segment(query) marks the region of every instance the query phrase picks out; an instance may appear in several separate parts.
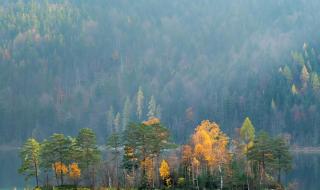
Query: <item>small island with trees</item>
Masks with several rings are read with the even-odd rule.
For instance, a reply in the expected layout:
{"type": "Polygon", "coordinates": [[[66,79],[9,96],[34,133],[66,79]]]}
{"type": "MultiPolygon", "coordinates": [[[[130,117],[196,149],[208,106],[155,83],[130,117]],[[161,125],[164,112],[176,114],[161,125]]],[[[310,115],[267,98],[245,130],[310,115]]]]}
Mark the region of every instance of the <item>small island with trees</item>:
{"type": "Polygon", "coordinates": [[[29,138],[22,147],[21,154],[22,165],[19,171],[28,179],[33,178],[36,189],[140,189],[231,189],[239,190],[272,189],[285,189],[281,176],[287,171],[291,169],[292,163],[292,158],[285,138],[280,136],[276,137],[269,136],[266,132],[255,132],[255,128],[248,117],[244,120],[241,128],[236,130],[233,138],[226,135],[217,123],[207,120],[202,121],[196,128],[186,144],[179,145],[172,142],[169,130],[155,117],[151,117],[146,121],[139,123],[129,123],[124,130],[114,129],[113,133],[107,138],[105,146],[97,145],[96,136],[92,129],[86,128],[81,129],[76,137],[65,136],[64,134],[55,134],[40,142],[33,138],[29,138]]]}

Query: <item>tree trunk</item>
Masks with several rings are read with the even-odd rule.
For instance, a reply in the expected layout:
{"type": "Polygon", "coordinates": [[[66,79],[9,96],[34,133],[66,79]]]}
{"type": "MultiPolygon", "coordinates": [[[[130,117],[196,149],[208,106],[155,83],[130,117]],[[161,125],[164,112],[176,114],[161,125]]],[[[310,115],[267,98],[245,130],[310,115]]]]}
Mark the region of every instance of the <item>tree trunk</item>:
{"type": "Polygon", "coordinates": [[[64,183],[63,178],[63,172],[61,170],[60,175],[61,185],[65,184],[64,183]]]}
{"type": "Polygon", "coordinates": [[[112,181],[110,175],[110,171],[108,169],[108,185],[110,189],[112,186],[112,181]]]}
{"type": "Polygon", "coordinates": [[[118,158],[118,154],[116,151],[116,159],[115,157],[116,161],[116,184],[117,190],[120,189],[119,186],[119,169],[118,158]]]}
{"type": "Polygon", "coordinates": [[[92,189],[95,189],[95,169],[93,166],[92,179],[92,189]]]}
{"type": "Polygon", "coordinates": [[[38,173],[38,167],[36,161],[34,162],[35,172],[36,182],[36,186],[39,187],[38,173]]]}
{"type": "Polygon", "coordinates": [[[249,175],[248,175],[250,167],[249,168],[248,155],[247,157],[248,153],[248,142],[246,145],[246,162],[247,164],[246,165],[247,169],[246,174],[246,178],[247,186],[248,190],[250,190],[249,179],[249,175]]]}
{"type": "Polygon", "coordinates": [[[63,185],[64,184],[63,179],[63,174],[62,167],[62,163],[60,160],[60,170],[61,168],[60,175],[61,185],[63,185]]]}
{"type": "MultiPolygon", "coordinates": [[[[279,168],[278,168],[278,183],[281,184],[281,167],[280,167],[280,163],[279,163],[279,168]]],[[[280,162],[280,161],[279,161],[280,162]]]]}
{"type": "Polygon", "coordinates": [[[50,186],[49,185],[49,175],[47,170],[46,172],[46,187],[50,186]]]}
{"type": "Polygon", "coordinates": [[[56,165],[54,163],[54,171],[57,185],[59,185],[58,176],[56,168],[56,165]]]}
{"type": "Polygon", "coordinates": [[[220,181],[220,189],[222,190],[223,188],[223,178],[221,165],[219,165],[220,181]]]}

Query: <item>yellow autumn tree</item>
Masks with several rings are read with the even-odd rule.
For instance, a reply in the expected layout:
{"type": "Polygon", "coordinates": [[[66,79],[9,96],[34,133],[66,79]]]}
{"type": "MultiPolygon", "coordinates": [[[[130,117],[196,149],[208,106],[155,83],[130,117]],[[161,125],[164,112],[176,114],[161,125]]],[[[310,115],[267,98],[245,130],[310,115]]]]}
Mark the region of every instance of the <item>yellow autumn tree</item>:
{"type": "Polygon", "coordinates": [[[165,161],[167,160],[162,160],[159,170],[160,175],[163,180],[167,179],[170,175],[170,168],[167,162],[165,161]]]}
{"type": "Polygon", "coordinates": [[[194,156],[204,167],[208,166],[210,171],[218,170],[220,174],[221,184],[221,188],[223,188],[223,167],[229,163],[231,159],[228,149],[228,143],[229,141],[227,136],[221,131],[219,126],[215,122],[211,122],[208,120],[204,120],[195,130],[195,132],[192,137],[192,143],[194,147],[194,156]]]}
{"type": "Polygon", "coordinates": [[[164,182],[167,187],[170,187],[171,185],[170,170],[170,168],[167,162],[168,161],[162,160],[159,170],[160,176],[164,182]]]}
{"type": "Polygon", "coordinates": [[[81,171],[80,168],[79,168],[77,163],[73,163],[69,165],[69,176],[73,181],[74,179],[74,183],[76,183],[78,179],[79,179],[81,175],[81,171]]]}

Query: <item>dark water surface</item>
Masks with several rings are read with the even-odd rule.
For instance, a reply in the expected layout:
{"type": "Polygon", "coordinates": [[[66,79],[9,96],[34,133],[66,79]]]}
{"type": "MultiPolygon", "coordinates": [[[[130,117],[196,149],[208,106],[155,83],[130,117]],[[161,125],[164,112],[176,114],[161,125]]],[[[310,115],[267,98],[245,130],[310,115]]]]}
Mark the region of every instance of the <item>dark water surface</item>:
{"type": "MultiPolygon", "coordinates": [[[[283,177],[283,180],[289,183],[295,182],[299,189],[306,190],[320,190],[320,154],[313,153],[311,154],[303,153],[295,153],[294,156],[294,163],[293,170],[283,177]]],[[[0,190],[13,190],[14,188],[21,189],[28,186],[32,185],[31,182],[27,183],[24,181],[24,177],[20,175],[17,171],[20,165],[20,161],[19,157],[18,150],[8,150],[4,151],[0,151],[0,190]]]]}
{"type": "Polygon", "coordinates": [[[293,168],[285,177],[285,181],[288,183],[297,183],[298,188],[296,189],[305,190],[320,190],[320,153],[295,153],[294,156],[293,168]]]}

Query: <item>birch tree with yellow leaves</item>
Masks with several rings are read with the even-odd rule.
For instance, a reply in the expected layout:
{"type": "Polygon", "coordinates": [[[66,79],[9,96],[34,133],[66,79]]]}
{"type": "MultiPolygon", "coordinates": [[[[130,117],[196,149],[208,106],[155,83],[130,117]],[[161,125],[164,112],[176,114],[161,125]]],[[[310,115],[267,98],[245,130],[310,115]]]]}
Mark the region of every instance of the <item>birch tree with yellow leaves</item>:
{"type": "Polygon", "coordinates": [[[218,171],[220,178],[220,188],[222,189],[224,184],[223,179],[223,168],[230,162],[231,158],[228,150],[228,146],[229,140],[226,134],[221,131],[219,125],[214,122],[210,122],[209,120],[205,120],[195,129],[195,133],[192,136],[192,142],[194,149],[194,155],[196,159],[200,162],[200,166],[201,170],[205,172],[209,171],[212,175],[216,171],[218,171]]]}

